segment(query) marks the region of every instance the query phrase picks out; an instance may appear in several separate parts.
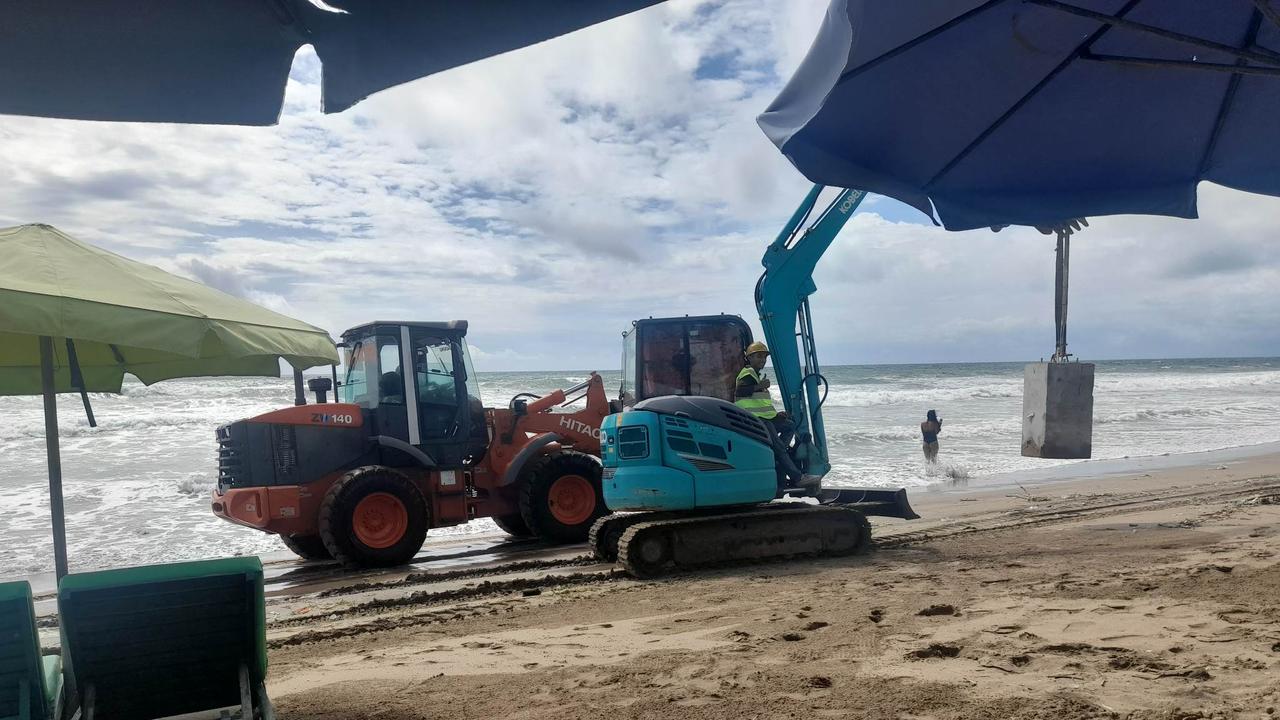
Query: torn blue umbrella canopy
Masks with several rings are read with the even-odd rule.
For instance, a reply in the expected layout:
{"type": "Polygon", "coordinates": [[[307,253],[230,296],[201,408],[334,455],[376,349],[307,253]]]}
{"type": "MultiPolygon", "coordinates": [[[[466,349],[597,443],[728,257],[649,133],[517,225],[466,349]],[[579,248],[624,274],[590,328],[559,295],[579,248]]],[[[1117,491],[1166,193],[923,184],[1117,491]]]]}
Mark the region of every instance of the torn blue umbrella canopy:
{"type": "Polygon", "coordinates": [[[255,125],[273,125],[280,115],[285,86],[296,51],[305,44],[313,46],[323,66],[323,108],[326,113],[342,112],[374,92],[431,74],[542,41],[655,4],[658,0],[239,0],[11,0],[0,5],[0,113],[93,120],[255,125]]]}
{"type": "Polygon", "coordinates": [[[1069,218],[1131,213],[1196,218],[1196,188],[1201,180],[1256,193],[1280,196],[1280,0],[833,0],[808,57],[758,122],[768,136],[808,179],[825,185],[859,188],[900,199],[955,230],[1011,224],[1053,226],[1069,218]]]}

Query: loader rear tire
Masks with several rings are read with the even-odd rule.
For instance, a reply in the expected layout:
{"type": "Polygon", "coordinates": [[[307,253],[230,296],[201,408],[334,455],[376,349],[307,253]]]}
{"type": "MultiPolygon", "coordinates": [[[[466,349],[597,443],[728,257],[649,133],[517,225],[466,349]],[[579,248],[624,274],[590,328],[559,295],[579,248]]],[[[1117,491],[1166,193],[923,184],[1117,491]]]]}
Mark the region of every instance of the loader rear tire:
{"type": "Polygon", "coordinates": [[[519,538],[524,538],[531,537],[533,533],[526,524],[521,514],[517,512],[509,515],[495,516],[491,517],[492,521],[503,531],[509,535],[519,538]]]}
{"type": "Polygon", "coordinates": [[[305,535],[287,536],[281,535],[280,539],[287,548],[304,560],[327,560],[333,557],[324,544],[322,538],[318,535],[305,535]]]}
{"type": "Polygon", "coordinates": [[[420,489],[403,474],[387,467],[365,466],[348,472],[333,485],[326,494],[319,512],[320,537],[333,558],[350,568],[398,566],[410,562],[424,543],[429,522],[429,510],[420,489]]]}
{"type": "Polygon", "coordinates": [[[520,503],[521,515],[526,525],[535,536],[553,543],[576,543],[585,541],[595,521],[606,514],[601,482],[601,466],[595,458],[579,452],[559,450],[531,459],[521,474],[520,503]]]}

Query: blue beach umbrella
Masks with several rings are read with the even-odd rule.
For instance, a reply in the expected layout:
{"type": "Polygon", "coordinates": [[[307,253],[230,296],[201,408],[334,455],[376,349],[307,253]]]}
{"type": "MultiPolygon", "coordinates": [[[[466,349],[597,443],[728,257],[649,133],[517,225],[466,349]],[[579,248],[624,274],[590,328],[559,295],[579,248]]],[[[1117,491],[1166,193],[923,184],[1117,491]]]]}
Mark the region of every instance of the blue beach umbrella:
{"type": "Polygon", "coordinates": [[[295,53],[303,45],[313,46],[323,66],[323,108],[326,113],[341,112],[373,93],[424,76],[555,37],[654,4],[659,0],[284,0],[11,0],[0,5],[0,113],[93,120],[255,125],[274,125],[280,114],[286,82],[295,53]]]}
{"type": "Polygon", "coordinates": [[[833,0],[806,60],[758,122],[767,135],[805,176],[818,184],[859,188],[900,199],[955,230],[1012,224],[1053,227],[1071,218],[1116,214],[1149,214],[1195,218],[1197,184],[1203,180],[1250,192],[1280,196],[1280,2],[1272,0],[833,0]]]}

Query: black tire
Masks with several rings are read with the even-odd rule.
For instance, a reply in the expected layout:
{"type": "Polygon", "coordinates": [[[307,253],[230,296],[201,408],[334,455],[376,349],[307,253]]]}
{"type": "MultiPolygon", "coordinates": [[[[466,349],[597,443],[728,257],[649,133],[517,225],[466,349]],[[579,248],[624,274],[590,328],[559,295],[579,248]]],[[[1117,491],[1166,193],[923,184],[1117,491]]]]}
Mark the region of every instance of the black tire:
{"type": "Polygon", "coordinates": [[[490,517],[496,525],[507,534],[519,538],[531,537],[533,533],[526,524],[521,514],[517,512],[509,515],[497,516],[490,517]]]}
{"type": "Polygon", "coordinates": [[[327,560],[333,558],[319,535],[307,535],[287,536],[281,535],[280,539],[288,549],[303,559],[308,560],[327,560]]]}
{"type": "Polygon", "coordinates": [[[424,543],[429,522],[429,512],[425,499],[417,486],[404,475],[389,468],[378,466],[366,466],[348,472],[334,484],[326,494],[319,511],[320,537],[333,558],[350,568],[395,566],[405,564],[413,558],[424,543]],[[355,511],[361,501],[377,493],[386,493],[399,501],[407,516],[404,530],[392,543],[382,547],[371,546],[361,541],[353,524],[355,511]]]}
{"type": "Polygon", "coordinates": [[[607,513],[602,492],[601,467],[596,459],[583,453],[562,450],[546,454],[530,460],[521,473],[520,504],[521,515],[526,525],[534,535],[546,541],[558,543],[575,543],[585,541],[595,521],[607,513]],[[564,476],[578,475],[590,484],[594,503],[589,512],[581,513],[582,519],[570,524],[557,519],[551,503],[551,487],[564,476]]]}

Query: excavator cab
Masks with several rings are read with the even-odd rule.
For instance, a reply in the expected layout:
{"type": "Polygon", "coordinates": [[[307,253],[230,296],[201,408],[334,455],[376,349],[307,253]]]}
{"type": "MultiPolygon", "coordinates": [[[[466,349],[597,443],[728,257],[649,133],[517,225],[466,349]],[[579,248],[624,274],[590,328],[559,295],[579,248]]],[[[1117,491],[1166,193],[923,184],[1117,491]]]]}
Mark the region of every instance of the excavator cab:
{"type": "Polygon", "coordinates": [[[466,459],[483,455],[487,442],[484,413],[466,341],[467,321],[445,322],[373,322],[347,330],[342,336],[346,376],[339,389],[339,401],[355,404],[367,411],[373,435],[397,439],[424,452],[439,467],[460,467],[466,459]]]}
{"type": "Polygon", "coordinates": [[[673,318],[651,318],[634,321],[632,327],[624,333],[623,371],[620,399],[622,408],[628,408],[641,401],[660,396],[706,396],[732,402],[736,378],[743,365],[743,351],[753,338],[749,325],[740,316],[722,314],[707,316],[688,316],[673,318]]]}

